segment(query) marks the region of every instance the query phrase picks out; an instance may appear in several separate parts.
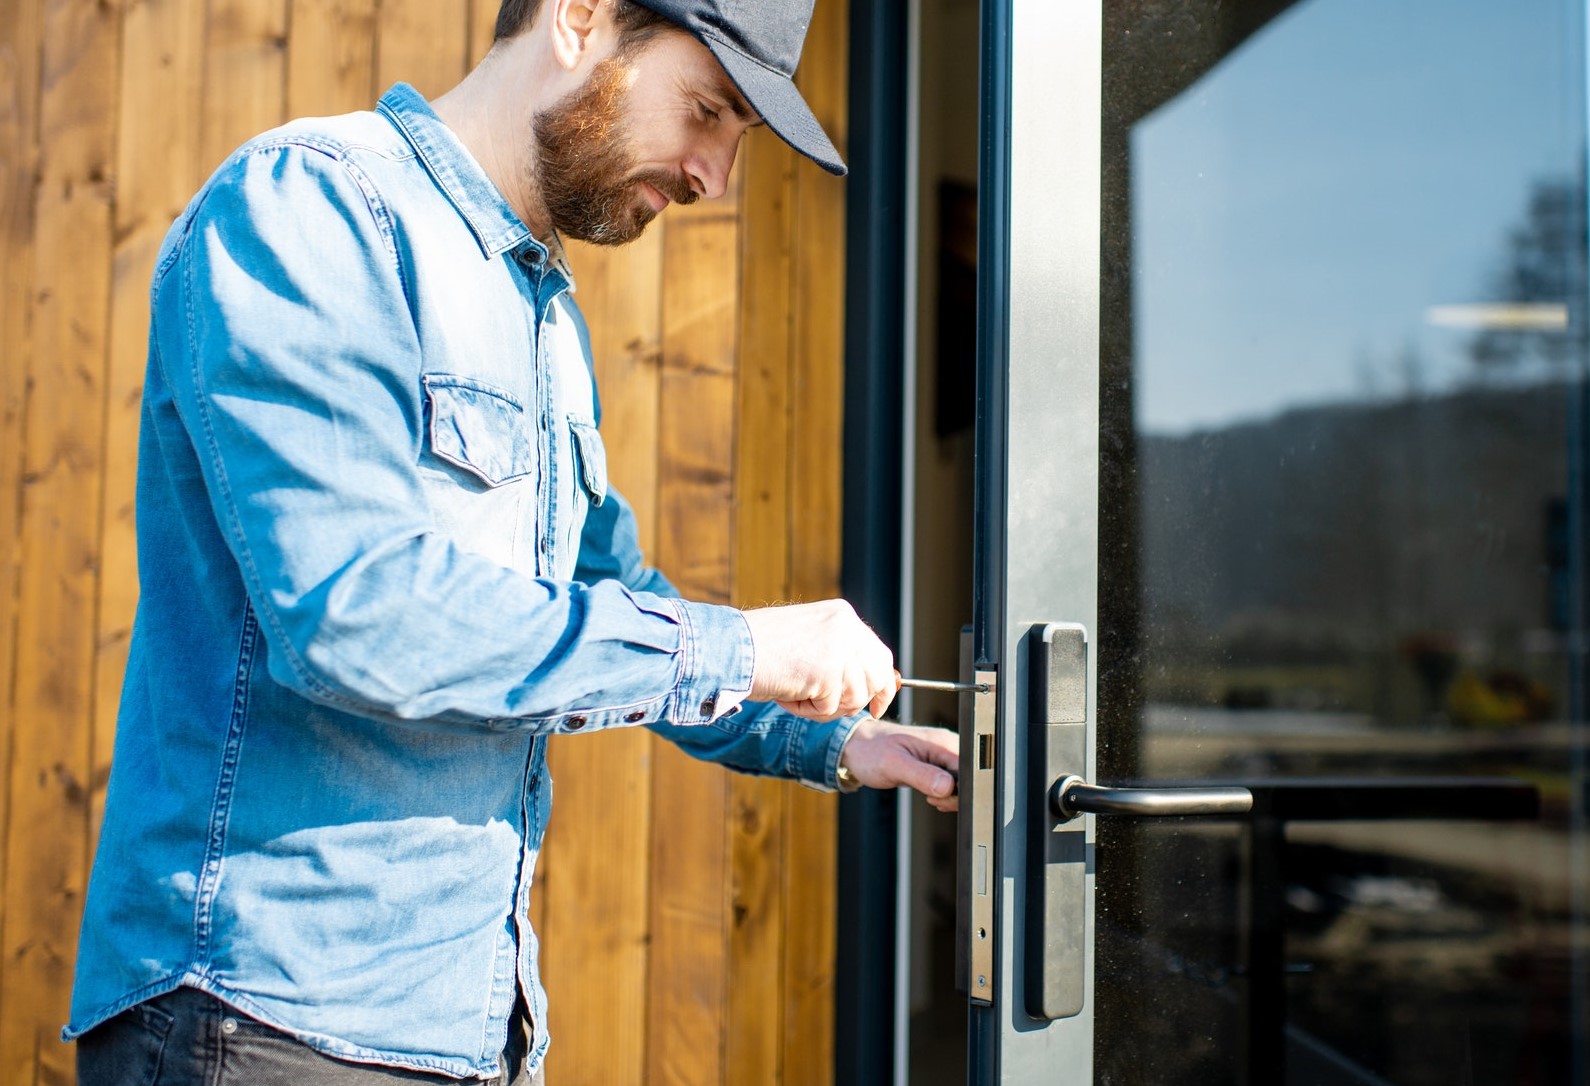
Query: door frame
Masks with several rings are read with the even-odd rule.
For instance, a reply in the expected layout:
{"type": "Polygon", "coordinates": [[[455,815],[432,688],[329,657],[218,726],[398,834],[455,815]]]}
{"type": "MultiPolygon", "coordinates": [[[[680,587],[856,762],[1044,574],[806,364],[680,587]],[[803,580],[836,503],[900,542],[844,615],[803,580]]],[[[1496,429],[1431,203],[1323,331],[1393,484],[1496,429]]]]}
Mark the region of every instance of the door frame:
{"type": "MultiPolygon", "coordinates": [[[[902,630],[902,525],[907,233],[909,228],[906,131],[900,120],[907,107],[909,36],[906,0],[871,0],[850,4],[850,36],[845,275],[844,523],[841,582],[843,594],[886,643],[898,646],[902,630]]],[[[896,794],[865,789],[839,800],[837,961],[835,976],[835,1083],[839,1086],[874,1086],[895,1081],[896,1065],[898,806],[896,794]]]]}
{"type": "MultiPolygon", "coordinates": [[[[974,651],[976,662],[1000,671],[997,873],[997,991],[991,1007],[969,1006],[970,1082],[1092,1082],[1091,948],[1084,1014],[1044,1024],[1027,1016],[1021,995],[1026,843],[1026,631],[1031,624],[1064,620],[1096,626],[1097,582],[1100,145],[1102,89],[1102,9],[1100,0],[981,0],[977,440],[978,484],[975,508],[974,651]],[[1014,477],[1006,468],[1013,458],[1027,467],[1014,477]]],[[[846,329],[844,593],[885,639],[897,644],[901,630],[901,509],[909,230],[908,93],[910,56],[908,0],[852,5],[846,329]]],[[[864,792],[841,799],[835,1083],[872,1085],[895,1080],[898,807],[894,794],[864,792]]],[[[1091,860],[1087,882],[1087,940],[1093,942],[1091,860]]]]}

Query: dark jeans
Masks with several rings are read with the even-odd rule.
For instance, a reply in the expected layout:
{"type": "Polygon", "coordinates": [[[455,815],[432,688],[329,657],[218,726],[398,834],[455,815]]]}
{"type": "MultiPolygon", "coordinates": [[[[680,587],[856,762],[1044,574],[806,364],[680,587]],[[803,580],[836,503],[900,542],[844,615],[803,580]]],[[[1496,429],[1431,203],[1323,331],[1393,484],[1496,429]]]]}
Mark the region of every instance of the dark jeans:
{"type": "MultiPolygon", "coordinates": [[[[459,1080],[439,1075],[333,1059],[195,989],[185,987],[135,1006],[92,1030],[76,1042],[79,1086],[374,1086],[378,1084],[427,1083],[458,1085],[459,1080]]],[[[462,1080],[487,1086],[545,1086],[541,1074],[532,1079],[524,1072],[530,1029],[521,1000],[503,1057],[504,1072],[493,1078],[462,1080]]]]}

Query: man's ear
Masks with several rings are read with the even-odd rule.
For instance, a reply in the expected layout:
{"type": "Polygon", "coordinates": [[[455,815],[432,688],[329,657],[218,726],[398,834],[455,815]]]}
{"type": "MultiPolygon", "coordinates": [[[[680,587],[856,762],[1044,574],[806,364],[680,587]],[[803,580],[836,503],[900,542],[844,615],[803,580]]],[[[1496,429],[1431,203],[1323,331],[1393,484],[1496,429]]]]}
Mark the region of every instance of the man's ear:
{"type": "Polygon", "coordinates": [[[601,36],[598,32],[611,24],[611,14],[606,0],[550,0],[552,45],[557,62],[567,70],[574,70],[587,60],[597,39],[601,36]]]}

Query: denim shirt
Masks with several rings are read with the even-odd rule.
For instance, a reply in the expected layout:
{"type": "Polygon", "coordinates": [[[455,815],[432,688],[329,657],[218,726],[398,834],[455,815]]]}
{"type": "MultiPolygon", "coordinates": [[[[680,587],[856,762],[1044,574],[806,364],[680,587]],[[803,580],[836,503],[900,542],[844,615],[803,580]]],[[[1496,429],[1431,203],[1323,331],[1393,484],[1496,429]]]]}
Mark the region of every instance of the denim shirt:
{"type": "Polygon", "coordinates": [[[140,1001],[184,985],[201,989],[332,1056],[460,1076],[495,1074],[518,989],[538,1025],[533,1069],[546,1053],[545,1002],[526,905],[553,793],[544,755],[547,736],[644,724],[708,761],[831,789],[850,721],[817,725],[745,700],[755,665],[748,626],[737,609],[679,601],[662,575],[642,564],[631,509],[608,484],[586,335],[562,256],[533,237],[470,155],[414,90],[398,84],[372,112],[295,123],[255,139],[228,158],[171,229],[156,263],[138,468],[139,604],[122,698],[104,825],[87,896],[68,1040],[140,1001]]]}

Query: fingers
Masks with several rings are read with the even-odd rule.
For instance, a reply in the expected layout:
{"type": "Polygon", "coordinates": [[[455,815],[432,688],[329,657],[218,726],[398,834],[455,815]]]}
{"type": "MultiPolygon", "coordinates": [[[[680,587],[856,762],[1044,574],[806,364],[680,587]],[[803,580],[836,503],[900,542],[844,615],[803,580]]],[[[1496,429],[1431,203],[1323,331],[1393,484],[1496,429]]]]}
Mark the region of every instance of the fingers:
{"type": "Polygon", "coordinates": [[[867,707],[870,714],[877,719],[882,717],[894,699],[898,690],[897,682],[893,682],[883,688],[879,689],[867,707]]]}
{"type": "Polygon", "coordinates": [[[937,764],[922,755],[931,754],[936,748],[902,743],[894,760],[894,775],[898,784],[903,784],[920,792],[931,801],[949,799],[956,794],[956,778],[950,767],[937,764]]]}
{"type": "Polygon", "coordinates": [[[909,727],[904,729],[901,740],[919,768],[915,773],[916,778],[924,782],[926,788],[913,781],[906,782],[922,793],[930,806],[943,813],[955,813],[958,809],[959,738],[957,734],[942,728],[909,727]]]}
{"type": "Polygon", "coordinates": [[[875,716],[887,708],[898,686],[892,653],[843,599],[814,603],[755,609],[742,612],[750,630],[756,656],[751,695],[754,699],[775,701],[798,715],[823,721],[871,708],[875,716]]]}
{"type": "Polygon", "coordinates": [[[907,726],[866,718],[859,723],[846,745],[843,763],[864,785],[874,788],[909,787],[923,794],[929,804],[939,811],[951,813],[958,809],[957,783],[959,743],[957,733],[941,728],[907,726]]]}
{"type": "Polygon", "coordinates": [[[958,772],[959,768],[959,734],[943,728],[911,727],[912,738],[917,741],[917,749],[919,756],[943,768],[958,772]]]}

